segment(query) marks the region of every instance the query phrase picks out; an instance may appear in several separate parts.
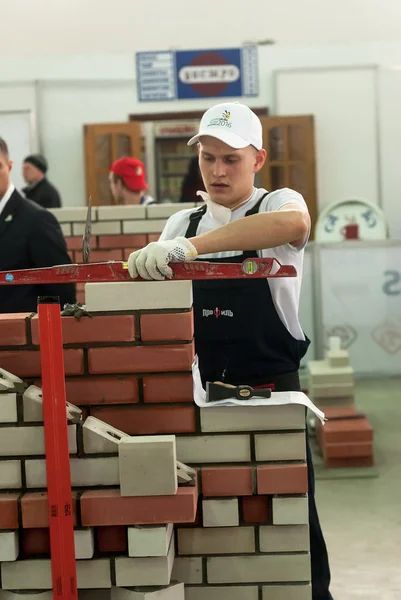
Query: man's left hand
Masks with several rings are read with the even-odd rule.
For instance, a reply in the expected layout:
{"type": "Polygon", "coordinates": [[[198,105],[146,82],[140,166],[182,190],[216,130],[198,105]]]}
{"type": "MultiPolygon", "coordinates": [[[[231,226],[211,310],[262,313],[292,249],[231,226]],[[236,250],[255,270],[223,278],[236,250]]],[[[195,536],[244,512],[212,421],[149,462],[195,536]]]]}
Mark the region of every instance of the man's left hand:
{"type": "Polygon", "coordinates": [[[145,248],[131,253],[128,259],[128,269],[129,273],[132,278],[141,277],[148,280],[162,280],[173,277],[173,270],[168,265],[173,262],[183,262],[195,260],[198,255],[196,248],[184,237],[178,237],[172,240],[150,243],[145,248]]]}

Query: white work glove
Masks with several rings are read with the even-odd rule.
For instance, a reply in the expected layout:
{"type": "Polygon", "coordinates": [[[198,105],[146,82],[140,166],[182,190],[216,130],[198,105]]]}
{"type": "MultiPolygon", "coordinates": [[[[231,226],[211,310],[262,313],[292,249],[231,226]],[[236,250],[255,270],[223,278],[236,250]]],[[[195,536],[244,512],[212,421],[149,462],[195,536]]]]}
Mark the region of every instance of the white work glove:
{"type": "Polygon", "coordinates": [[[173,277],[173,272],[167,263],[176,262],[183,262],[195,260],[198,254],[196,247],[184,237],[178,237],[172,240],[151,243],[142,249],[131,253],[128,259],[128,270],[131,277],[135,278],[139,276],[148,280],[162,280],[173,277]]]}

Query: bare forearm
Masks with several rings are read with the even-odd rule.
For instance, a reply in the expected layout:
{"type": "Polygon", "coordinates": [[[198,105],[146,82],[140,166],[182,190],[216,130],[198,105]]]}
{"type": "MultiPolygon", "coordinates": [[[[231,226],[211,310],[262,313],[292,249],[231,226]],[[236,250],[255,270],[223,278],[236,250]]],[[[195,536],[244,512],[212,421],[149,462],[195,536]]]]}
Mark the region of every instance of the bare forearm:
{"type": "Polygon", "coordinates": [[[295,210],[288,210],[259,214],[243,218],[189,240],[195,246],[199,255],[220,252],[236,250],[259,250],[278,246],[288,243],[294,243],[301,240],[306,236],[309,226],[307,213],[295,210]]]}

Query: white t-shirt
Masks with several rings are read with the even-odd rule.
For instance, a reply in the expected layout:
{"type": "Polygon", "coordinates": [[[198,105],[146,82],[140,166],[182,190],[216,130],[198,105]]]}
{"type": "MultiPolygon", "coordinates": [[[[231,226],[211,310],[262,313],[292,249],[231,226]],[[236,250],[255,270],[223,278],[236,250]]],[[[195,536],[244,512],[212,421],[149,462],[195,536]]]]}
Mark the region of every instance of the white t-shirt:
{"type": "MultiPolygon", "coordinates": [[[[297,277],[268,279],[273,301],[277,312],[282,322],[295,339],[302,340],[306,339],[298,319],[299,301],[302,278],[304,250],[309,234],[308,233],[302,246],[296,248],[290,244],[258,251],[260,257],[276,258],[281,264],[293,265],[297,272],[297,277]]],[[[249,199],[237,209],[233,211],[215,203],[205,193],[201,194],[208,207],[207,211],[200,221],[197,231],[197,236],[242,218],[257,202],[268,191],[255,188],[249,199]]],[[[306,204],[301,194],[288,188],[284,188],[270,193],[264,198],[259,209],[259,213],[276,211],[287,204],[298,203],[305,208],[306,204]]],[[[189,224],[189,215],[200,207],[180,211],[169,218],[160,237],[160,241],[171,239],[185,235],[189,224]]],[[[222,258],[240,255],[240,250],[201,255],[197,257],[206,260],[210,258],[222,258]]]]}

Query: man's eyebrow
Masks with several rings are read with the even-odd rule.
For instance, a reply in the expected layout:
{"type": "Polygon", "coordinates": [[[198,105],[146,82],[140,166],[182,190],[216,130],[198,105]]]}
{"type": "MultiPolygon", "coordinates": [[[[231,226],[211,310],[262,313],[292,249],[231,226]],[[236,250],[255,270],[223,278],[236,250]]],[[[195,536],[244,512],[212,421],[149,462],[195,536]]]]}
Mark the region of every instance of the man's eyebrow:
{"type": "MultiPolygon", "coordinates": [[[[224,155],[223,158],[226,159],[238,158],[239,156],[239,155],[235,153],[231,153],[231,154],[224,155]]],[[[216,156],[211,153],[204,150],[201,151],[203,155],[212,156],[210,157],[216,158],[214,157],[216,156]]]]}

